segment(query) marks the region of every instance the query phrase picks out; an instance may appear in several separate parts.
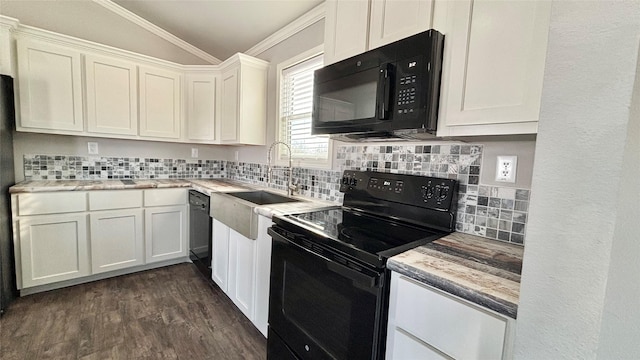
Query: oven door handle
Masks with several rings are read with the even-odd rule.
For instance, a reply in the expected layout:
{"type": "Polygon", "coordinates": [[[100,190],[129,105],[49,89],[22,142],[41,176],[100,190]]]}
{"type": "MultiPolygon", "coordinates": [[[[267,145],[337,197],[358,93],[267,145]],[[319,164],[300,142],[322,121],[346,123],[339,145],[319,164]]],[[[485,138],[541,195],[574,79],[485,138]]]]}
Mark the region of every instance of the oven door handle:
{"type": "MultiPolygon", "coordinates": [[[[380,286],[379,275],[369,275],[338,263],[299,244],[295,240],[291,240],[269,227],[268,234],[272,236],[273,240],[287,243],[293,246],[299,251],[303,251],[312,255],[320,258],[327,263],[327,269],[367,288],[377,288],[380,286]]],[[[288,232],[288,235],[296,239],[296,240],[306,238],[302,235],[288,232]]]]}
{"type": "Polygon", "coordinates": [[[379,277],[375,276],[370,276],[357,271],[348,267],[325,258],[328,262],[327,269],[343,276],[344,277],[349,279],[356,283],[364,285],[368,288],[377,288],[379,284],[379,277]]]}

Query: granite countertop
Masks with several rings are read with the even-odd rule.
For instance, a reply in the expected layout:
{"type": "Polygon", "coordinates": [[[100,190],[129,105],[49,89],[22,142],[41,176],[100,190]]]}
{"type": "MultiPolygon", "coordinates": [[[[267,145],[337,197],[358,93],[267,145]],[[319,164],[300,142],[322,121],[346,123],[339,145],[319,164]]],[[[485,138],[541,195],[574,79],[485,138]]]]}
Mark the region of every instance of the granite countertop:
{"type": "Polygon", "coordinates": [[[390,258],[387,264],[388,268],[406,276],[497,312],[515,319],[517,315],[523,252],[524,248],[520,246],[466,234],[455,232],[430,243],[416,248],[390,258]]]}
{"type": "Polygon", "coordinates": [[[136,189],[164,188],[187,187],[191,186],[191,180],[173,179],[141,179],[139,180],[133,180],[133,182],[117,180],[32,180],[24,181],[10,187],[9,192],[14,193],[51,192],[60,191],[78,191],[101,190],[136,189]]]}
{"type": "MultiPolygon", "coordinates": [[[[230,179],[136,179],[132,181],[110,180],[33,180],[21,182],[9,188],[9,193],[33,193],[42,192],[75,191],[114,190],[133,189],[176,188],[190,188],[208,195],[217,192],[230,192],[264,190],[282,195],[287,195],[284,191],[230,179]]],[[[255,207],[254,211],[259,214],[270,218],[274,212],[283,213],[289,213],[300,212],[324,208],[339,205],[332,202],[296,195],[292,197],[302,201],[259,206],[255,207]]]]}

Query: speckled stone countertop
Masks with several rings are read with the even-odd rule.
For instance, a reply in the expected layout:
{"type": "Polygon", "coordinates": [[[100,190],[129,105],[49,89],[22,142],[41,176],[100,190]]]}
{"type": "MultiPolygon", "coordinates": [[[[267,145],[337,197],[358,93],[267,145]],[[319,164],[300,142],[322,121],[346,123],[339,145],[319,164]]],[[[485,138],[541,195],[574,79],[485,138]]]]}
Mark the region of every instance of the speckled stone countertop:
{"type": "Polygon", "coordinates": [[[520,277],[524,247],[461,233],[455,232],[447,236],[430,243],[405,252],[388,259],[387,268],[429,285],[497,312],[515,319],[517,315],[520,283],[520,277]]]}
{"type": "Polygon", "coordinates": [[[186,187],[191,187],[191,181],[178,179],[143,179],[130,182],[117,180],[43,180],[23,181],[9,188],[9,192],[12,193],[53,192],[58,191],[79,191],[102,190],[135,189],[165,188],[186,187]]]}
{"type": "MultiPolygon", "coordinates": [[[[179,188],[190,188],[208,195],[217,192],[231,192],[261,190],[265,190],[282,195],[286,195],[284,191],[274,189],[230,179],[136,179],[132,181],[110,180],[45,180],[23,181],[9,188],[10,193],[34,193],[41,192],[74,191],[115,190],[132,189],[179,188]]],[[[258,206],[253,209],[259,214],[270,218],[274,212],[283,213],[289,213],[300,212],[324,208],[339,205],[331,202],[299,196],[292,196],[301,201],[295,202],[258,206]]]]}

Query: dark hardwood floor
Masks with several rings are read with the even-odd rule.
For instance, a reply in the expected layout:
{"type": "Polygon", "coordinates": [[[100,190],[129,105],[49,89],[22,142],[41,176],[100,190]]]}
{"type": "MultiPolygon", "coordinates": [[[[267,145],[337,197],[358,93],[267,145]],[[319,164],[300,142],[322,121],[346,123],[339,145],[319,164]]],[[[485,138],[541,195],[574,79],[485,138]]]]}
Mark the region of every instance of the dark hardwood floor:
{"type": "Polygon", "coordinates": [[[191,263],[167,267],[23,297],[13,302],[0,320],[0,358],[4,360],[18,359],[266,359],[266,339],[217,287],[210,286],[191,263]]]}

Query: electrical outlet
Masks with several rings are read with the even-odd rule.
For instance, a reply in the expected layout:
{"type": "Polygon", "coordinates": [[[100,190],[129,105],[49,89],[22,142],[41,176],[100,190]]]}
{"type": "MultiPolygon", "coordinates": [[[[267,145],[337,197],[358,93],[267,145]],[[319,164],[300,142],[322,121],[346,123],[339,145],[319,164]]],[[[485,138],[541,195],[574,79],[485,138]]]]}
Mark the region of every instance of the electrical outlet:
{"type": "Polygon", "coordinates": [[[496,174],[495,181],[514,183],[516,178],[517,160],[517,156],[498,156],[496,166],[496,174]]]}
{"type": "Polygon", "coordinates": [[[198,148],[191,148],[191,158],[198,158],[198,148]]]}
{"type": "Polygon", "coordinates": [[[97,155],[99,154],[98,143],[96,142],[89,142],[87,143],[88,149],[88,154],[91,155],[97,155]]]}

